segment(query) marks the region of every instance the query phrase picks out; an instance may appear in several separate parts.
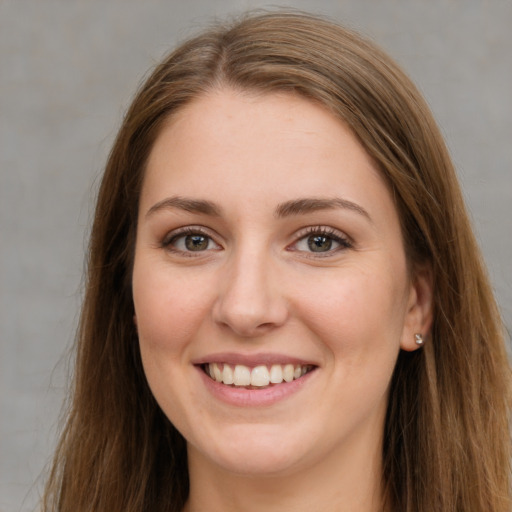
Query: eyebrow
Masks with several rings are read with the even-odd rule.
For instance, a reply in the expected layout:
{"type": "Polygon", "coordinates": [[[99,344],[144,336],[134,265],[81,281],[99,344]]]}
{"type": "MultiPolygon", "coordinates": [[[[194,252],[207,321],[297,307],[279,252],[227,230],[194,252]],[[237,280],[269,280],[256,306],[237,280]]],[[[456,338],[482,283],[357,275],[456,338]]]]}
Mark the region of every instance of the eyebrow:
{"type": "Polygon", "coordinates": [[[187,212],[208,215],[217,217],[221,215],[221,208],[211,201],[186,198],[179,196],[173,196],[175,197],[170,197],[158,202],[150,208],[146,214],[146,218],[159,211],[167,209],[179,209],[187,212]]]}
{"type": "Polygon", "coordinates": [[[302,198],[300,199],[287,201],[279,205],[276,209],[275,215],[280,218],[296,215],[301,215],[320,210],[345,209],[355,212],[365,217],[370,221],[372,220],[368,212],[361,206],[351,201],[340,198],[332,198],[328,199],[320,198],[302,198]]]}
{"type": "MultiPolygon", "coordinates": [[[[363,207],[351,201],[340,198],[300,198],[282,203],[277,206],[275,212],[275,216],[279,218],[283,218],[296,215],[302,215],[316,211],[338,209],[346,209],[357,213],[372,221],[371,217],[363,207]]],[[[167,209],[179,209],[187,212],[212,216],[219,217],[222,211],[220,207],[213,202],[206,200],[186,198],[179,196],[175,196],[161,200],[151,207],[146,214],[146,218],[159,211],[167,209]]]]}

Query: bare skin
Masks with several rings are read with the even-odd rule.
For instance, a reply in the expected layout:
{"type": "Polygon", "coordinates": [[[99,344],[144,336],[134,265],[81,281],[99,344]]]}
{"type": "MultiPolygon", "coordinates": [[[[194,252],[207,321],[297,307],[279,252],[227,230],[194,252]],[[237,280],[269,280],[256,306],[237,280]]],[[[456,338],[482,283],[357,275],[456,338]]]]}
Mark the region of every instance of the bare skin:
{"type": "Polygon", "coordinates": [[[399,351],[417,349],[413,334],[427,331],[431,320],[431,291],[427,275],[409,275],[397,212],[391,196],[372,160],[344,124],[320,107],[294,95],[253,95],[222,88],[199,98],[179,112],[164,128],[151,151],[141,197],[133,276],[133,294],[143,365],[150,387],[161,408],[187,440],[191,494],[184,512],[320,511],[325,512],[382,512],[382,435],[390,381],[399,351]],[[239,375],[232,383],[228,372],[237,367],[253,379],[256,367],[264,373],[263,382],[247,385],[239,375]],[[284,374],[288,365],[299,372],[292,379],[269,383],[267,375],[276,368],[284,374]]]}

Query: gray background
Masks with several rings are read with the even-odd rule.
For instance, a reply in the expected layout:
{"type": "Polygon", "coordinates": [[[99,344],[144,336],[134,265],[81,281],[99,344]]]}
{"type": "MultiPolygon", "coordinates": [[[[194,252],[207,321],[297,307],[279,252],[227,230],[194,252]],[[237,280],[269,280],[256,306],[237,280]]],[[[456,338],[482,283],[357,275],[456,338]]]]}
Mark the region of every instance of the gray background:
{"type": "MultiPolygon", "coordinates": [[[[0,512],[32,511],[40,494],[43,470],[54,446],[60,407],[64,394],[69,356],[80,302],[83,259],[94,194],[105,159],[123,112],[142,76],[171,46],[214,17],[270,4],[256,1],[146,0],[88,1],[0,0],[0,512]]],[[[449,143],[508,328],[512,327],[512,222],[511,218],[512,180],[512,1],[508,0],[312,0],[278,3],[330,15],[375,39],[401,63],[424,93],[449,143]]]]}

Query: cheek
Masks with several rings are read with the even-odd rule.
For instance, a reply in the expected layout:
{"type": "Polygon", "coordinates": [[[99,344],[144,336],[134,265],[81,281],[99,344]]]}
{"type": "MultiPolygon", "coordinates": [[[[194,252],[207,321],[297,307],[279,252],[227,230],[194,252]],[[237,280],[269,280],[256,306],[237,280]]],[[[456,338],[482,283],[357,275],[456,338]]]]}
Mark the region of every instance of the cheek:
{"type": "Polygon", "coordinates": [[[404,279],[393,279],[393,272],[369,272],[365,269],[352,268],[337,276],[329,276],[324,280],[315,283],[315,294],[302,294],[302,299],[297,301],[301,310],[301,315],[309,326],[332,352],[346,356],[355,356],[367,351],[371,355],[389,349],[394,353],[399,346],[405,311],[404,279]]]}
{"type": "Polygon", "coordinates": [[[206,292],[207,286],[199,279],[190,281],[167,269],[159,270],[157,266],[146,265],[144,273],[135,265],[133,279],[133,295],[139,335],[142,351],[153,351],[178,352],[186,346],[187,342],[204,320],[210,308],[210,298],[206,292]]]}
{"type": "MultiPolygon", "coordinates": [[[[190,365],[184,363],[189,357],[191,342],[196,332],[200,329],[208,307],[205,294],[199,292],[198,283],[186,282],[166,266],[153,261],[145,261],[143,265],[134,265],[133,280],[133,293],[141,357],[145,374],[153,394],[162,409],[173,422],[178,418],[187,416],[183,403],[193,400],[189,390],[183,386],[189,376],[190,365]]],[[[180,422],[176,421],[176,426],[180,426],[180,422]]]]}
{"type": "Polygon", "coordinates": [[[385,413],[389,385],[400,348],[400,337],[403,321],[403,284],[385,276],[377,278],[375,273],[352,267],[349,271],[319,282],[314,295],[302,295],[302,300],[297,300],[297,307],[301,308],[299,314],[310,333],[309,339],[314,339],[324,354],[324,369],[329,377],[322,392],[330,420],[324,427],[330,431],[333,437],[337,437],[341,425],[348,430],[357,429],[371,417],[380,430],[385,413]]]}

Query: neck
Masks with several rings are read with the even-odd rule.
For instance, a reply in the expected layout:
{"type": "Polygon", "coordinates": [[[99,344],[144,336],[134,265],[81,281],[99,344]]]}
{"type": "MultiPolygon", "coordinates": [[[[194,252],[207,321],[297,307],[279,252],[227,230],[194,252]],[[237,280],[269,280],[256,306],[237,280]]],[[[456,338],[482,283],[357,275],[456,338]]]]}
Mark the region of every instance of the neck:
{"type": "Polygon", "coordinates": [[[308,512],[319,509],[323,512],[382,512],[381,451],[374,446],[351,446],[340,458],[340,452],[336,452],[304,470],[291,471],[286,474],[257,476],[234,473],[218,466],[214,466],[199,454],[189,447],[190,496],[184,512],[235,512],[275,512],[279,511],[308,512]],[[361,448],[365,454],[361,457],[361,448]]]}

